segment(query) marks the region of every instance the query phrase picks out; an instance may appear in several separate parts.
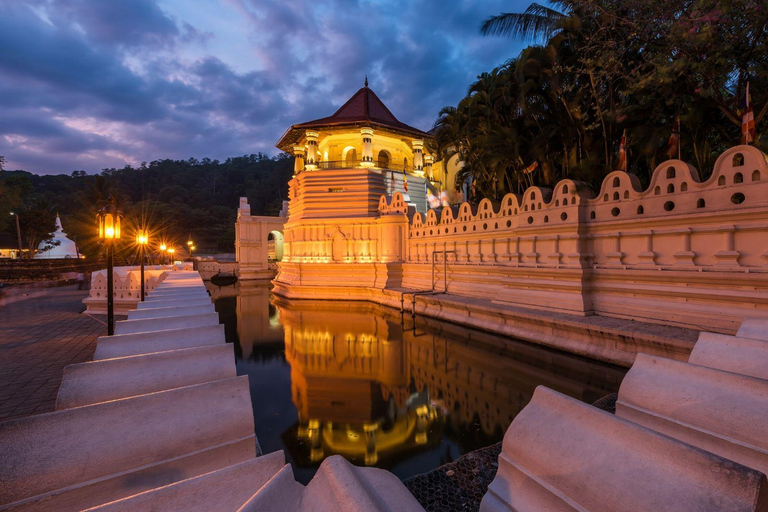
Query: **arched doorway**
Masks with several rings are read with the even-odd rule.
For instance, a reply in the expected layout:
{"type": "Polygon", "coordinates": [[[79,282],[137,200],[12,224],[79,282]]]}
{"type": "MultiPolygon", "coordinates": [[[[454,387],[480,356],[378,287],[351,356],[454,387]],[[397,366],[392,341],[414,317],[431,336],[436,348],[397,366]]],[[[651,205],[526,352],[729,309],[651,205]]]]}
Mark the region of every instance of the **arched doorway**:
{"type": "Polygon", "coordinates": [[[359,163],[357,152],[355,148],[351,146],[347,146],[343,151],[342,155],[343,167],[348,168],[357,167],[359,163]]]}
{"type": "Polygon", "coordinates": [[[385,150],[381,150],[378,154],[377,161],[377,167],[384,169],[388,169],[389,167],[390,157],[389,153],[385,150]]]}
{"type": "Polygon", "coordinates": [[[268,262],[278,262],[282,260],[283,256],[283,247],[284,235],[279,231],[270,231],[267,240],[267,250],[268,262]]]}

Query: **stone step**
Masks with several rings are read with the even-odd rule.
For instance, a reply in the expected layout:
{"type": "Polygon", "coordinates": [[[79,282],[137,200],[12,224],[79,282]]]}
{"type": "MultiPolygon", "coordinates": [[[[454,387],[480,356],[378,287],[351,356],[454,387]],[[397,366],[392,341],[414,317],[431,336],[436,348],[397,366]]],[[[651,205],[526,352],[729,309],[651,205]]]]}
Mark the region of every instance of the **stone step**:
{"type": "Polygon", "coordinates": [[[0,423],[0,509],[18,511],[56,510],[62,512],[80,510],[113,501],[252,459],[257,455],[248,379],[244,376],[125,399],[33,416],[0,423]]]}
{"type": "Polygon", "coordinates": [[[688,359],[689,363],[768,380],[768,342],[756,339],[702,332],[688,359]]]}
{"type": "Polygon", "coordinates": [[[665,436],[546,388],[538,386],[529,404],[516,416],[505,435],[497,474],[481,503],[480,512],[505,511],[616,511],[633,512],[665,510],[680,512],[731,511],[763,511],[768,507],[768,482],[760,472],[665,436]]]}
{"type": "Polygon", "coordinates": [[[190,315],[162,318],[154,318],[131,320],[123,320],[115,322],[115,334],[125,334],[191,327],[201,327],[220,324],[218,314],[212,313],[199,315],[190,315]]]}
{"type": "Polygon", "coordinates": [[[62,382],[56,399],[56,409],[59,410],[88,405],[223,379],[236,377],[233,344],[224,344],[182,349],[69,365],[65,367],[62,382]]]}
{"type": "Polygon", "coordinates": [[[102,512],[124,512],[160,510],[235,512],[252,497],[254,490],[260,489],[285,466],[285,458],[282,450],[269,454],[216,471],[135,495],[124,499],[87,510],[102,512]]]}
{"type": "Polygon", "coordinates": [[[287,465],[265,485],[241,508],[239,512],[291,512],[298,511],[331,512],[343,511],[348,512],[424,512],[423,508],[398,478],[388,471],[375,468],[358,468],[339,455],[335,455],[324,460],[310,483],[305,487],[295,481],[290,465],[287,465]]]}
{"type": "Polygon", "coordinates": [[[145,297],[145,302],[151,302],[170,299],[195,298],[211,298],[207,291],[194,288],[196,289],[184,290],[182,289],[154,291],[145,297]]]}
{"type": "Polygon", "coordinates": [[[206,305],[190,306],[170,306],[151,308],[146,308],[139,310],[133,310],[128,313],[128,320],[148,318],[160,318],[176,316],[182,316],[215,313],[215,309],[212,303],[206,305]]]}
{"type": "Polygon", "coordinates": [[[202,346],[222,344],[226,342],[224,325],[219,324],[200,327],[181,328],[129,334],[120,334],[112,336],[102,336],[97,339],[97,345],[93,360],[100,360],[158,352],[202,346]]]}
{"type": "Polygon", "coordinates": [[[188,307],[207,305],[212,304],[210,296],[205,298],[185,299],[171,299],[163,301],[149,302],[139,302],[137,305],[137,310],[148,309],[152,309],[160,307],[169,307],[190,306],[188,307]]]}
{"type": "Polygon", "coordinates": [[[162,283],[157,285],[154,289],[154,291],[170,290],[175,289],[182,289],[186,290],[193,289],[205,289],[205,285],[201,280],[197,279],[198,280],[181,281],[177,281],[169,283],[162,283]]]}
{"type": "Polygon", "coordinates": [[[616,406],[616,415],[679,440],[768,474],[768,381],[728,372],[643,354],[639,354],[630,370],[622,381],[616,406]]]}
{"type": "Polygon", "coordinates": [[[768,341],[768,319],[760,318],[744,318],[740,327],[736,335],[739,337],[749,338],[768,341]]]}

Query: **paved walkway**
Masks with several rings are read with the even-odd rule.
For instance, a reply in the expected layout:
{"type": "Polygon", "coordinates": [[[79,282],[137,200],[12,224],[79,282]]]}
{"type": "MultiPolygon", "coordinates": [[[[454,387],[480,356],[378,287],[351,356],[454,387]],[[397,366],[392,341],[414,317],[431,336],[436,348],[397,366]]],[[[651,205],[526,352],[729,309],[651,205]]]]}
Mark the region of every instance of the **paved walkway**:
{"type": "Polygon", "coordinates": [[[0,306],[0,421],[54,411],[57,391],[62,379],[64,365],[92,360],[98,336],[106,335],[106,327],[101,316],[97,319],[80,313],[86,309],[81,300],[87,296],[87,291],[77,290],[77,285],[58,288],[31,289],[31,297],[0,306]]]}

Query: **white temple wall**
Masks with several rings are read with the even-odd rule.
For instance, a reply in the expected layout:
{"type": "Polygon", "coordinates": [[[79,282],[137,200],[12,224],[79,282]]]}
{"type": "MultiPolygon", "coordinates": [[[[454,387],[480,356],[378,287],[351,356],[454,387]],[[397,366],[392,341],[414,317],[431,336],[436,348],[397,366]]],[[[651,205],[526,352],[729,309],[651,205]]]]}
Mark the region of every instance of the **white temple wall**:
{"type": "MultiPolygon", "coordinates": [[[[711,178],[702,184],[695,169],[679,160],[666,161],[655,171],[648,189],[642,190],[636,177],[620,172],[610,173],[593,199],[583,186],[570,180],[560,181],[553,190],[530,188],[521,196],[509,194],[496,204],[484,199],[475,208],[466,203],[454,210],[446,208],[441,213],[415,214],[399,193],[390,200],[382,196],[376,217],[333,218],[328,202],[322,218],[298,219],[286,225],[286,253],[277,281],[296,286],[313,287],[312,295],[332,297],[334,288],[362,287],[444,291],[445,283],[450,294],[487,299],[500,305],[523,306],[582,315],[597,314],[726,332],[734,330],[743,316],[768,316],[768,167],[765,156],[753,147],[739,146],[725,152],[718,160],[711,178]],[[447,258],[447,277],[442,258],[447,258]]],[[[312,173],[302,173],[307,187],[312,173]]]]}

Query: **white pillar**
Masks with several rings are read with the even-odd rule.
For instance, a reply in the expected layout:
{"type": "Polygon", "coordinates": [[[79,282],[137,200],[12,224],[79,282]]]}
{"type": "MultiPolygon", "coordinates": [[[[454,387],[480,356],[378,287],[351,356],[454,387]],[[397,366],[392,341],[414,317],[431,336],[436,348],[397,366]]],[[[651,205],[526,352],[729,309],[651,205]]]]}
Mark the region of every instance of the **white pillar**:
{"type": "Polygon", "coordinates": [[[317,167],[317,163],[319,159],[318,152],[318,147],[317,140],[319,136],[319,132],[309,131],[306,132],[307,144],[308,149],[307,151],[306,170],[315,170],[317,167]]]}
{"type": "Polygon", "coordinates": [[[416,175],[420,177],[424,177],[423,164],[423,140],[415,140],[412,142],[413,152],[413,170],[416,175]]]}
{"type": "Polygon", "coordinates": [[[425,174],[427,178],[431,181],[434,181],[433,171],[432,170],[433,162],[433,158],[431,155],[427,154],[428,155],[424,155],[425,169],[425,174]]]}
{"type": "Polygon", "coordinates": [[[294,164],[294,175],[296,175],[303,171],[305,167],[305,146],[294,146],[293,149],[295,159],[294,164]]]}
{"type": "Polygon", "coordinates": [[[360,129],[360,131],[362,138],[362,150],[361,167],[373,167],[374,163],[373,158],[373,147],[372,143],[373,129],[366,127],[360,129]]]}

